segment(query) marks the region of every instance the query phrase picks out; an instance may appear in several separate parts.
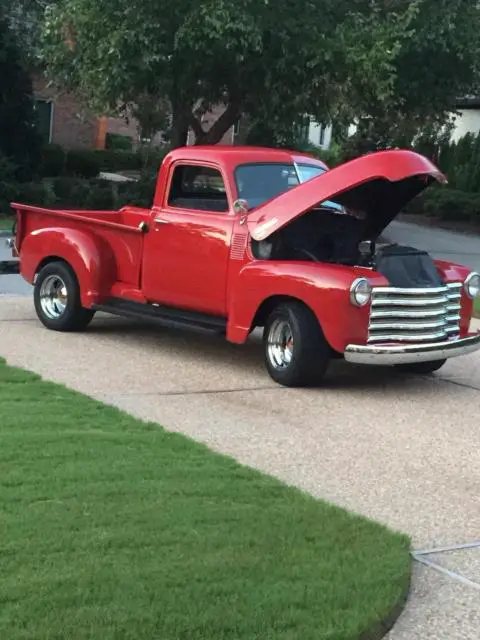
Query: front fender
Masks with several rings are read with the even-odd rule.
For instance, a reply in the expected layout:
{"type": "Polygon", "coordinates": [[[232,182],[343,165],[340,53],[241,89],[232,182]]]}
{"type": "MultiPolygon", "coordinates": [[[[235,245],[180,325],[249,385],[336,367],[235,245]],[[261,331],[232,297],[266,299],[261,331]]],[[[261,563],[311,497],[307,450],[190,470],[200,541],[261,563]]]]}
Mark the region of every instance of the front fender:
{"type": "Polygon", "coordinates": [[[274,296],[283,296],[299,300],[308,306],[317,318],[327,341],[334,350],[342,353],[349,342],[361,344],[367,341],[369,306],[359,308],[352,305],[349,299],[349,288],[353,281],[360,276],[366,276],[375,287],[386,283],[384,277],[376,273],[372,278],[372,271],[363,268],[329,264],[318,265],[306,263],[257,261],[247,265],[240,270],[231,291],[228,317],[227,338],[232,342],[243,343],[247,338],[258,310],[263,302],[274,296]]]}
{"type": "Polygon", "coordinates": [[[115,265],[112,253],[108,244],[92,234],[87,232],[68,228],[60,228],[51,227],[34,231],[23,240],[20,250],[20,271],[22,275],[28,282],[33,283],[35,275],[44,261],[50,258],[60,258],[69,264],[74,271],[79,281],[82,307],[89,308],[107,294],[115,279],[115,265]]]}

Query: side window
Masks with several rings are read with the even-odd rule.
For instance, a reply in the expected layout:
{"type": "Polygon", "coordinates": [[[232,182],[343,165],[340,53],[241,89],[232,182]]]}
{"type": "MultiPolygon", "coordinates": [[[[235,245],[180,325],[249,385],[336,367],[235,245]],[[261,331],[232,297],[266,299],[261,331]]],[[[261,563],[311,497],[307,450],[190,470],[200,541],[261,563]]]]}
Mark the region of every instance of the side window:
{"type": "Polygon", "coordinates": [[[228,201],[224,182],[221,173],[217,170],[209,167],[188,165],[179,165],[174,169],[168,201],[169,206],[192,210],[222,212],[228,211],[228,201]]]}

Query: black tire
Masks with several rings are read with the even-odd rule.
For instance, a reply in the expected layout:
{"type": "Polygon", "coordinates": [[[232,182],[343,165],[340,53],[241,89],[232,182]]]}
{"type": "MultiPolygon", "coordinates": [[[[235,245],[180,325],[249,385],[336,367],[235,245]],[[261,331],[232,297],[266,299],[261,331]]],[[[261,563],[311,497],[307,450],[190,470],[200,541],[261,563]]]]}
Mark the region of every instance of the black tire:
{"type": "Polygon", "coordinates": [[[266,368],[272,379],[279,384],[289,387],[301,387],[318,385],[326,373],[330,359],[331,352],[317,319],[311,311],[306,306],[299,302],[290,302],[281,304],[272,310],[265,323],[263,335],[264,353],[266,368]],[[281,352],[283,348],[275,349],[278,339],[279,327],[289,327],[285,330],[291,333],[292,347],[288,352],[290,359],[282,364],[281,352]]]}
{"type": "Polygon", "coordinates": [[[38,317],[44,326],[51,330],[66,332],[71,331],[80,331],[86,328],[94,317],[95,311],[83,308],[81,304],[79,283],[74,271],[68,264],[62,261],[56,261],[48,264],[42,268],[38,274],[34,287],[34,305],[38,317]],[[46,294],[51,288],[52,297],[42,300],[42,294],[46,294]],[[57,298],[54,297],[53,290],[57,290],[57,298]],[[66,293],[64,297],[61,292],[66,293]]]}
{"type": "Polygon", "coordinates": [[[409,373],[419,375],[427,375],[432,373],[440,369],[445,363],[446,359],[430,361],[425,362],[411,363],[400,365],[396,365],[396,369],[400,371],[405,373],[409,373]]]}

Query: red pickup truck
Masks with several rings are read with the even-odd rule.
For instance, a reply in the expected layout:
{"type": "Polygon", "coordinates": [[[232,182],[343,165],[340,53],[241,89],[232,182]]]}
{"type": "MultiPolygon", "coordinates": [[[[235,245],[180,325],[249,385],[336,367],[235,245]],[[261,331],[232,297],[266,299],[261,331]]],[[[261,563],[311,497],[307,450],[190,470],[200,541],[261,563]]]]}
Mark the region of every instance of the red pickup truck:
{"type": "Polygon", "coordinates": [[[428,159],[408,150],[393,150],[370,154],[329,170],[322,162],[306,154],[277,149],[214,146],[181,148],[168,153],[160,168],[152,209],[128,206],[116,211],[53,210],[13,203],[17,216],[16,232],[11,241],[13,255],[19,257],[19,273],[34,286],[34,304],[39,320],[49,329],[60,331],[84,330],[98,311],[216,332],[234,343],[244,343],[255,327],[263,327],[264,356],[268,372],[275,381],[288,387],[318,384],[333,357],[354,363],[395,366],[421,374],[436,371],[447,359],[480,349],[480,334],[469,331],[474,298],[480,294],[480,276],[459,265],[433,259],[421,250],[378,242],[381,233],[407,203],[433,182],[445,182],[445,177],[428,159]]]}

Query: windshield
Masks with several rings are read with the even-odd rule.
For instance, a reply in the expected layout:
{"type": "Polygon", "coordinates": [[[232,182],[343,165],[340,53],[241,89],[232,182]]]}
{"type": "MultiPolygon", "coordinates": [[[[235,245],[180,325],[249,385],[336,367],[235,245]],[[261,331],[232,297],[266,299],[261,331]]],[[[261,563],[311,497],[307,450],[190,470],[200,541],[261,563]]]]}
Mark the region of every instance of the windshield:
{"type": "MultiPolygon", "coordinates": [[[[319,165],[307,163],[290,164],[274,163],[256,163],[237,166],[235,172],[235,179],[239,198],[247,201],[250,209],[254,208],[296,186],[326,172],[325,168],[319,165]]],[[[326,201],[320,204],[343,212],[343,206],[330,201],[326,201]]]]}
{"type": "Polygon", "coordinates": [[[326,172],[326,169],[323,167],[318,165],[299,163],[301,164],[296,164],[297,169],[300,180],[301,183],[305,182],[326,172]]]}

